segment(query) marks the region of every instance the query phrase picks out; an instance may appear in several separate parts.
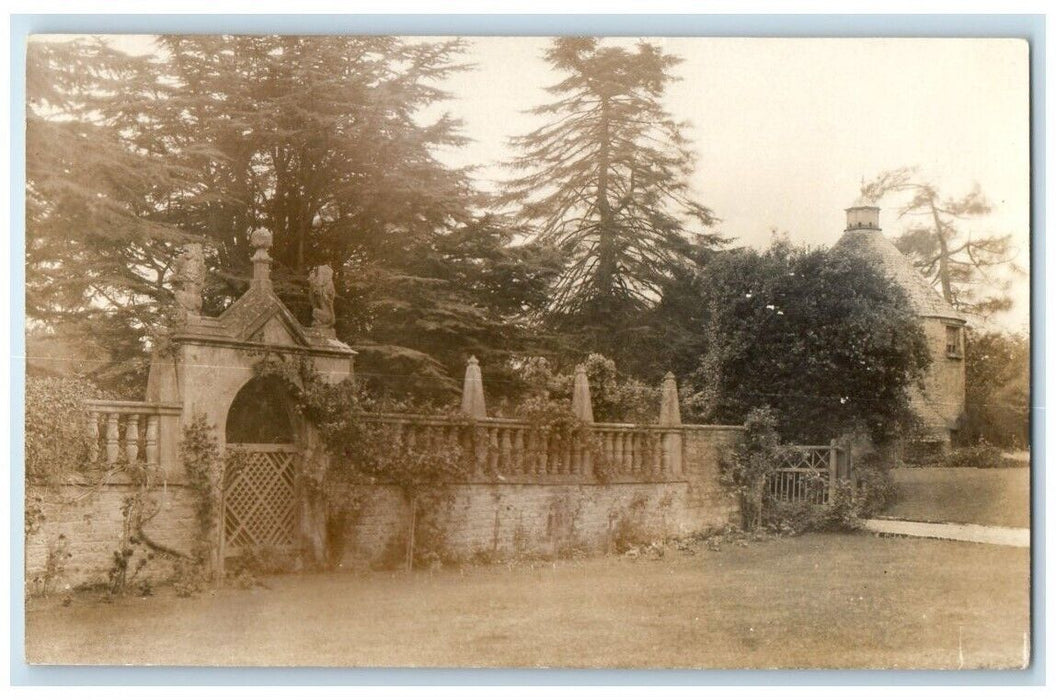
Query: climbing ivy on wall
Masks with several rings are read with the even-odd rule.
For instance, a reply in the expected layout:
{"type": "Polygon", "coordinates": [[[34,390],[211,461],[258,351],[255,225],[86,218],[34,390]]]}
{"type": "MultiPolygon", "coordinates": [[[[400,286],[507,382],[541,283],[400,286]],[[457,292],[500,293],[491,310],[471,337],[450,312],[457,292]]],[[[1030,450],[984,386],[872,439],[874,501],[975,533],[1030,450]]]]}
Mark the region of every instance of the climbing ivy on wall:
{"type": "MultiPolygon", "coordinates": [[[[322,497],[327,515],[329,537],[335,537],[356,519],[366,500],[366,489],[378,485],[395,486],[409,507],[409,538],[406,549],[406,565],[411,568],[415,562],[443,556],[444,530],[441,522],[444,509],[453,501],[453,485],[466,481],[474,464],[465,446],[455,439],[441,444],[415,445],[404,435],[421,425],[421,418],[403,416],[401,425],[364,420],[364,413],[403,407],[390,406],[360,394],[351,380],[334,383],[325,382],[307,357],[293,358],[268,352],[255,365],[256,376],[280,379],[300,414],[317,429],[328,451],[329,461],[322,473],[309,471],[303,485],[309,490],[308,497],[322,497]],[[430,532],[432,541],[415,543],[416,533],[424,530],[430,532]]],[[[456,426],[455,435],[471,426],[471,420],[451,412],[444,422],[456,426]]]]}

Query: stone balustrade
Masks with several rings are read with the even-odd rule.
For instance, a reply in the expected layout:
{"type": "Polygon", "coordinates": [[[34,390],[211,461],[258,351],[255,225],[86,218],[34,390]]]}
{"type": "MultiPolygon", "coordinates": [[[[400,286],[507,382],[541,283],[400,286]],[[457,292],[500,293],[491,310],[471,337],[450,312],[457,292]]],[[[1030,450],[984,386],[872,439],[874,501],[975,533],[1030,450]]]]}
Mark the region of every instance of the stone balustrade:
{"type": "Polygon", "coordinates": [[[390,427],[392,433],[384,439],[418,449],[434,450],[460,448],[473,480],[507,482],[514,480],[532,483],[570,483],[593,482],[600,479],[623,482],[678,481],[682,475],[681,427],[601,423],[548,427],[521,420],[495,418],[467,419],[399,414],[364,414],[363,419],[369,425],[390,427]]]}
{"type": "Polygon", "coordinates": [[[175,437],[170,427],[174,419],[177,426],[182,408],[180,404],[167,404],[143,402],[107,400],[94,400],[87,403],[89,426],[92,438],[90,459],[111,465],[119,462],[136,463],[141,462],[155,467],[163,461],[163,455],[175,447],[175,443],[169,444],[175,437]]]}

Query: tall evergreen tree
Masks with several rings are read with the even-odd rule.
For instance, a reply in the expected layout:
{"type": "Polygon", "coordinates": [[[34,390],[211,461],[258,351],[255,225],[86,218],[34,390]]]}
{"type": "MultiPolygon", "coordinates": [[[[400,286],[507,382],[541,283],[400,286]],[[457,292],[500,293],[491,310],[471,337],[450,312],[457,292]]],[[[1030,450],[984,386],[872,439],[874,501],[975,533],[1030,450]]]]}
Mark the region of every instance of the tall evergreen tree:
{"type": "MultiPolygon", "coordinates": [[[[169,297],[169,271],[174,243],[193,238],[205,242],[211,253],[206,309],[214,314],[244,289],[249,276],[248,232],[261,225],[273,231],[276,291],[304,321],[309,315],[305,277],[310,266],[327,263],[335,270],[337,336],[370,349],[363,368],[378,375],[408,375],[417,389],[454,392],[466,357],[513,332],[498,332],[503,303],[480,284],[455,281],[482,268],[465,265],[457,247],[471,238],[477,254],[515,266],[537,259],[531,251],[506,252],[511,240],[475,214],[467,170],[446,167],[435,156],[436,149],[463,144],[458,122],[445,115],[427,121],[422,114],[446,97],[438,83],[456,69],[461,45],[455,41],[407,41],[391,37],[170,36],[158,39],[154,57],[132,59],[95,42],[89,46],[116,66],[104,87],[81,79],[83,54],[57,56],[30,86],[31,99],[61,86],[78,109],[65,116],[48,107],[36,112],[42,129],[102,129],[104,138],[88,141],[99,152],[63,151],[74,163],[39,160],[31,149],[29,167],[41,184],[28,236],[39,249],[40,264],[30,269],[44,297],[51,299],[45,276],[55,268],[97,274],[99,258],[111,257],[113,269],[133,276],[114,283],[119,293],[92,302],[111,317],[127,308],[130,293],[143,294],[143,324],[154,323],[169,297]],[[135,225],[97,227],[115,240],[108,246],[98,238],[73,248],[61,244],[64,232],[93,226],[82,212],[72,211],[60,225],[43,226],[65,190],[98,177],[97,161],[102,158],[129,181],[112,194],[113,206],[135,225]],[[129,241],[151,246],[152,258],[146,261],[129,248],[129,241]],[[398,330],[411,309],[414,322],[405,333],[398,330]],[[145,274],[153,286],[136,281],[145,274]]],[[[524,270],[510,276],[531,298],[534,272],[524,270]]],[[[141,356],[141,338],[129,334],[128,356],[141,356]]],[[[95,202],[94,192],[80,199],[95,202]]]]}
{"type": "Polygon", "coordinates": [[[114,50],[101,41],[80,40],[67,42],[31,41],[27,50],[26,181],[26,311],[29,324],[39,334],[53,333],[60,326],[69,347],[100,346],[111,350],[117,374],[143,372],[142,341],[153,331],[160,311],[171,296],[166,277],[177,245],[190,239],[186,232],[158,216],[169,198],[183,187],[188,175],[175,163],[158,159],[139,147],[108,111],[117,102],[129,104],[151,99],[154,90],[147,61],[114,50]]]}
{"type": "Polygon", "coordinates": [[[517,205],[520,218],[534,229],[538,239],[558,248],[568,262],[554,287],[547,318],[559,328],[584,330],[586,342],[606,351],[619,346],[638,313],[656,303],[661,286],[688,251],[690,226],[708,227],[716,222],[713,212],[690,197],[687,181],[693,161],[680,125],[664,110],[661,100],[678,59],[643,41],[634,52],[620,47],[602,47],[594,38],[559,38],[544,54],[548,64],[567,77],[547,89],[558,99],[531,112],[550,119],[547,124],[512,141],[522,154],[510,165],[523,173],[507,183],[501,202],[517,205]]]}

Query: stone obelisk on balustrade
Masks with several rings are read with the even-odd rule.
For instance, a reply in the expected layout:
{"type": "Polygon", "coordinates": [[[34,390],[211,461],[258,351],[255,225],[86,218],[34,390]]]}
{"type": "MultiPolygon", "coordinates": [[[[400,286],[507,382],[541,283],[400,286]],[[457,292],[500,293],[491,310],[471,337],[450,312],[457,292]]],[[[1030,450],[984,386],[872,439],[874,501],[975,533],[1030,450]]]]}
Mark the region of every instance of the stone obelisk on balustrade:
{"type": "Polygon", "coordinates": [[[471,356],[467,363],[463,388],[461,409],[464,414],[474,419],[483,419],[487,417],[481,371],[478,360],[471,356]]]}
{"type": "Polygon", "coordinates": [[[585,368],[581,365],[576,367],[574,378],[573,392],[572,397],[572,413],[582,422],[588,424],[592,424],[594,420],[589,384],[585,368]]]}
{"type": "Polygon", "coordinates": [[[673,372],[668,372],[664,377],[661,388],[661,400],[659,422],[660,428],[667,428],[662,435],[662,466],[665,474],[682,475],[682,446],[681,423],[677,384],[673,372]]]}

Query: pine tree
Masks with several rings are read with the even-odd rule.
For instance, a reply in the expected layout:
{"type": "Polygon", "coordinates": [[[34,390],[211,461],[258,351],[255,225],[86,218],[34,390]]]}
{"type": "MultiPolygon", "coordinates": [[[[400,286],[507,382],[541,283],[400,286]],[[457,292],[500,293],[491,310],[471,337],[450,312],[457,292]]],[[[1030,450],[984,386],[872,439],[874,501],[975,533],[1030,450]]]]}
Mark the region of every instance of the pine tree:
{"type": "MultiPolygon", "coordinates": [[[[558,327],[587,329],[588,341],[604,349],[621,344],[620,333],[629,330],[629,319],[655,304],[664,281],[688,253],[690,226],[708,227],[717,222],[711,210],[691,199],[687,182],[694,159],[681,132],[686,124],[676,123],[660,102],[678,59],[643,41],[634,52],[620,47],[602,47],[594,38],[559,38],[544,54],[548,63],[567,77],[547,89],[558,98],[531,111],[550,120],[547,124],[512,141],[522,154],[510,165],[523,174],[509,181],[500,202],[517,205],[520,218],[534,229],[537,239],[559,249],[567,262],[554,288],[547,318],[558,327]]],[[[717,236],[709,235],[710,243],[718,242],[717,236]]]]}
{"type": "Polygon", "coordinates": [[[1010,308],[1011,300],[1007,293],[1009,283],[996,278],[989,273],[996,268],[1008,267],[1012,272],[1020,272],[1013,262],[1015,256],[1010,235],[971,236],[961,229],[960,222],[987,216],[992,212],[992,206],[978,184],[962,197],[944,197],[936,185],[921,176],[915,168],[903,168],[881,173],[874,181],[862,185],[862,196],[868,201],[877,202],[890,195],[906,194],[908,198],[899,205],[898,216],[911,222],[907,230],[894,241],[899,250],[911,257],[915,266],[935,285],[946,301],[955,307],[985,316],[1010,308]]]}
{"type": "Polygon", "coordinates": [[[26,196],[26,312],[30,327],[41,333],[52,333],[60,325],[71,346],[94,344],[110,349],[114,361],[108,370],[115,377],[143,371],[142,342],[155,328],[160,308],[172,297],[165,280],[176,246],[189,238],[182,230],[163,220],[164,201],[183,186],[185,175],[179,167],[137,147],[107,109],[116,102],[132,103],[153,92],[146,59],[127,56],[98,41],[79,40],[66,42],[31,41],[27,49],[26,196]]]}

